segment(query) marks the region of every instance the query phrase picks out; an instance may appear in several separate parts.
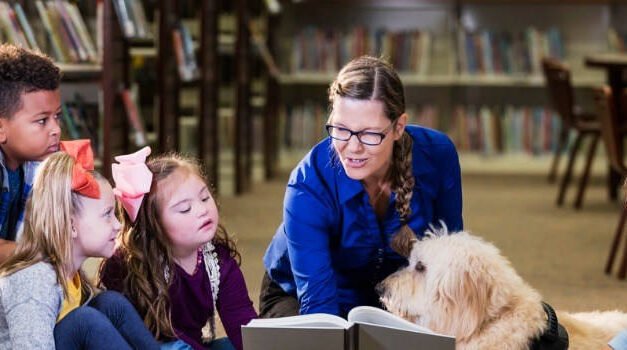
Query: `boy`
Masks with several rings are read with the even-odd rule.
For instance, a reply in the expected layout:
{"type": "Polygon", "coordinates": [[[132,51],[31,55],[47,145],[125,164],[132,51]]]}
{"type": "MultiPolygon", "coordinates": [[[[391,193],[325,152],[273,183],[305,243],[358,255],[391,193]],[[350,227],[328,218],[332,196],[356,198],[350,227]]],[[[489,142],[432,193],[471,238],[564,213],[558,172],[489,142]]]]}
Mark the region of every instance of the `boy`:
{"type": "Polygon", "coordinates": [[[49,58],[39,53],[9,44],[1,44],[0,49],[0,180],[1,187],[0,200],[0,264],[14,251],[15,241],[21,233],[24,207],[28,195],[30,191],[37,163],[50,154],[58,150],[60,137],[60,119],[61,108],[59,87],[61,76],[60,71],[49,58]]]}

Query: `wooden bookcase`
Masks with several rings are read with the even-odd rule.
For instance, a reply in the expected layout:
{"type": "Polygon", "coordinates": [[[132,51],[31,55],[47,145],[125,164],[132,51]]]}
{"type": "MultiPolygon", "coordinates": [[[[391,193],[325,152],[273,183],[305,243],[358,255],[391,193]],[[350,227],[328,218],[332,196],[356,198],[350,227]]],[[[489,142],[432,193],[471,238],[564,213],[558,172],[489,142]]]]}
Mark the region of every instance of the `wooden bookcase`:
{"type": "MultiPolygon", "coordinates": [[[[234,193],[239,194],[247,191],[251,188],[253,167],[253,112],[251,87],[255,68],[259,69],[258,59],[251,45],[251,36],[249,28],[250,17],[258,15],[263,4],[260,0],[251,1],[239,0],[234,2],[203,0],[193,5],[201,10],[195,15],[199,30],[197,59],[201,74],[197,80],[189,82],[182,82],[178,75],[172,41],[172,31],[176,23],[182,18],[183,7],[191,3],[171,0],[159,0],[159,46],[158,59],[159,131],[158,136],[160,151],[178,151],[180,146],[179,133],[180,119],[183,111],[180,100],[182,89],[197,89],[197,102],[193,112],[197,117],[197,146],[196,153],[204,165],[207,174],[215,188],[219,188],[220,171],[222,167],[232,167],[219,161],[227,148],[220,143],[220,139],[232,139],[232,148],[228,152],[233,154],[233,179],[234,193]],[[235,37],[234,46],[221,42],[220,19],[227,11],[235,20],[235,37]],[[232,124],[233,135],[220,135],[226,130],[232,130],[219,124],[225,121],[219,117],[220,111],[233,115],[227,122],[232,124]],[[233,95],[227,108],[221,100],[220,92],[231,88],[233,95]],[[230,78],[226,85],[223,80],[225,75],[230,78]]],[[[276,146],[271,153],[268,146],[264,152],[264,165],[267,174],[272,175],[277,159],[276,146]]],[[[264,122],[263,139],[272,141],[263,143],[272,147],[273,129],[277,124],[264,122]]],[[[275,96],[263,100],[275,103],[264,106],[264,113],[276,113],[277,100],[275,96]]]]}
{"type": "MultiPolygon", "coordinates": [[[[566,54],[565,60],[572,68],[578,102],[591,97],[590,88],[605,83],[603,72],[587,69],[584,65],[584,55],[606,50],[607,31],[610,25],[625,32],[627,28],[624,22],[627,6],[624,1],[598,0],[548,0],[446,0],[442,1],[424,0],[344,0],[340,1],[320,0],[295,2],[284,2],[280,22],[275,26],[281,43],[278,49],[282,72],[279,82],[283,106],[297,104],[310,100],[320,105],[326,105],[326,90],[338,70],[316,71],[295,71],[290,69],[291,51],[295,34],[308,27],[346,31],[359,26],[371,29],[385,28],[390,31],[418,29],[431,32],[433,38],[430,68],[426,75],[403,71],[399,73],[405,86],[407,103],[433,104],[439,107],[440,122],[445,130],[452,124],[455,105],[523,106],[548,106],[544,81],[541,73],[508,75],[504,74],[462,74],[458,69],[459,61],[458,34],[461,27],[479,31],[486,29],[497,31],[523,31],[529,27],[545,30],[553,26],[560,30],[566,54]]],[[[584,109],[593,107],[589,98],[589,104],[584,102],[584,109]]],[[[320,53],[311,51],[307,56],[314,56],[320,53]]]]}

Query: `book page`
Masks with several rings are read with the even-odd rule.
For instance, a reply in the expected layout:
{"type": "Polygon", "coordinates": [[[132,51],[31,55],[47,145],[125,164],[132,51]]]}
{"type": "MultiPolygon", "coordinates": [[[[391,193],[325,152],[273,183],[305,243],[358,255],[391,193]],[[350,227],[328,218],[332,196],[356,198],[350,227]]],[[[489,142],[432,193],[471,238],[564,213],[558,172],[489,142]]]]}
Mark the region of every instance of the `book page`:
{"type": "Polygon", "coordinates": [[[254,319],[249,322],[247,326],[249,327],[268,328],[333,328],[348,329],[352,324],[342,318],[334,315],[318,313],[319,314],[311,314],[294,316],[268,319],[254,319]]]}
{"type": "Polygon", "coordinates": [[[349,322],[382,326],[392,328],[409,331],[430,334],[435,334],[434,332],[427,328],[410,322],[400,317],[381,309],[368,306],[360,306],[352,309],[348,315],[349,322]]]}

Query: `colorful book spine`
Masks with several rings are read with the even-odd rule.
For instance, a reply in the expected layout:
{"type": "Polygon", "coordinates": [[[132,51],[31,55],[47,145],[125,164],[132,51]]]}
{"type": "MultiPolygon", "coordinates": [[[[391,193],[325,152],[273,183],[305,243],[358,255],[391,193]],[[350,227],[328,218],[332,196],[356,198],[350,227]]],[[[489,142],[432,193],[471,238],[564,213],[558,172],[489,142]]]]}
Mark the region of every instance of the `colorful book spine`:
{"type": "Polygon", "coordinates": [[[74,25],[82,43],[87,52],[88,57],[90,62],[96,62],[100,61],[99,56],[93,42],[88,30],[77,6],[68,2],[63,2],[64,5],[74,25]]]}
{"type": "Polygon", "coordinates": [[[36,40],[31,26],[25,14],[21,4],[17,3],[14,5],[15,13],[19,21],[31,49],[40,50],[40,48],[36,40]]]}
{"type": "Polygon", "coordinates": [[[67,62],[68,60],[65,53],[61,48],[61,44],[60,39],[54,30],[49,16],[45,6],[41,0],[37,0],[35,3],[38,12],[46,33],[46,35],[49,40],[55,57],[57,61],[62,62],[67,62]]]}

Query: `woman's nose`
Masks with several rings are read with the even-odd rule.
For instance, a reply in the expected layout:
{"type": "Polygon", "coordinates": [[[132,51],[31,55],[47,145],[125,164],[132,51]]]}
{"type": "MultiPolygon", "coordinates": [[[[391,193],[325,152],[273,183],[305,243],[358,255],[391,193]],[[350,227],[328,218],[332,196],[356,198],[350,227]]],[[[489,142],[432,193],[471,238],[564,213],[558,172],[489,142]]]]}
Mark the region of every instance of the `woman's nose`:
{"type": "Polygon", "coordinates": [[[347,147],[352,150],[358,150],[363,146],[356,135],[351,135],[351,137],[346,141],[347,143],[347,147]]]}

